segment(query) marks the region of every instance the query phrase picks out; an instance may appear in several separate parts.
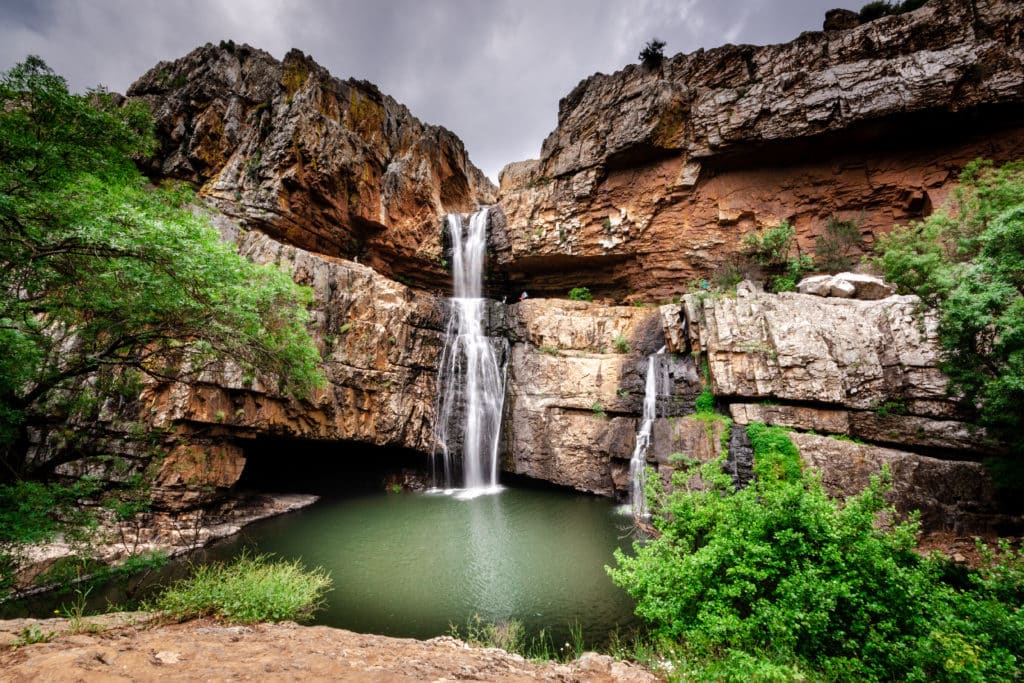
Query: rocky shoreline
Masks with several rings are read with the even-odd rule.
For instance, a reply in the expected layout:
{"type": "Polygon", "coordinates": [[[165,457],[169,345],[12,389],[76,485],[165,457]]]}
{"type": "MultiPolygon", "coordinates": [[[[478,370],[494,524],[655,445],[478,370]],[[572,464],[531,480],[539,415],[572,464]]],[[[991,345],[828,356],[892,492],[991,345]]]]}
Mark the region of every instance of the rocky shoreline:
{"type": "Polygon", "coordinates": [[[159,623],[146,613],[124,613],[87,619],[76,627],[67,619],[0,621],[0,679],[7,681],[101,681],[287,680],[298,681],[349,680],[384,682],[467,680],[502,682],[536,681],[653,682],[661,679],[639,666],[589,651],[571,662],[532,662],[519,655],[494,648],[476,647],[447,636],[424,641],[363,634],[321,626],[304,627],[290,622],[231,627],[206,618],[178,624],[159,623]],[[43,635],[54,633],[50,641],[23,645],[25,629],[43,635]]]}

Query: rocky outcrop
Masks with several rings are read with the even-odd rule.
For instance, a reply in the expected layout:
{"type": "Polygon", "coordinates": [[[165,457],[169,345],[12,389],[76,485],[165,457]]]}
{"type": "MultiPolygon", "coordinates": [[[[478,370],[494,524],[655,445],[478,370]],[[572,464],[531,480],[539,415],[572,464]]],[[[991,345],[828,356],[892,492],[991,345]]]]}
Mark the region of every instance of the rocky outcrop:
{"type": "Polygon", "coordinates": [[[366,81],[337,79],[300,51],[291,50],[282,61],[249,46],[222,42],[220,47],[208,44],[173,62],[160,62],[129,88],[128,96],[146,101],[155,113],[160,147],[147,169],[154,176],[181,179],[196,185],[205,199],[249,228],[257,228],[286,243],[320,254],[360,260],[380,273],[437,286],[446,286],[440,235],[441,221],[445,212],[466,211],[494,200],[494,186],[469,160],[461,140],[446,129],[421,123],[404,107],[366,81]]]}
{"type": "MultiPolygon", "coordinates": [[[[508,405],[506,410],[507,470],[605,496],[623,496],[629,489],[628,463],[632,453],[642,407],[648,355],[664,345],[661,318],[656,309],[592,304],[561,300],[529,299],[509,307],[508,328],[513,340],[509,370],[508,405]]],[[[698,379],[691,357],[667,355],[662,360],[672,385],[671,394],[663,399],[659,414],[663,416],[691,413],[698,379]]]]}
{"type": "Polygon", "coordinates": [[[920,511],[921,526],[928,531],[943,529],[959,533],[1016,533],[1022,521],[1019,515],[1007,514],[1001,505],[991,475],[981,463],[945,460],[811,434],[793,433],[790,437],[799,450],[804,463],[820,472],[826,489],[835,496],[849,496],[864,490],[874,475],[887,467],[892,479],[892,487],[887,496],[899,515],[905,516],[914,511],[920,511]]]}
{"type": "Polygon", "coordinates": [[[24,619],[0,621],[0,663],[6,679],[18,681],[41,680],[229,680],[258,678],[297,681],[374,681],[380,683],[412,683],[418,681],[468,680],[514,683],[529,681],[587,681],[593,683],[655,683],[660,679],[642,667],[589,651],[571,662],[535,662],[500,649],[477,647],[446,636],[423,641],[357,633],[323,626],[301,627],[292,622],[246,626],[224,624],[207,618],[178,624],[155,624],[147,613],[120,613],[74,621],[69,619],[24,619]],[[31,632],[56,636],[52,641],[19,647],[7,647],[31,632]]]}
{"type": "Polygon", "coordinates": [[[761,294],[735,298],[686,296],[691,348],[705,350],[713,392],[729,402],[733,418],[741,424],[757,421],[853,437],[877,443],[983,453],[999,449],[979,429],[967,423],[956,398],[948,394],[948,380],[940,369],[935,313],[922,308],[916,297],[895,296],[880,300],[848,300],[793,293],[761,294]]]}
{"type": "Polygon", "coordinates": [[[620,299],[667,299],[679,294],[689,280],[709,279],[725,267],[734,270],[744,234],[786,220],[795,226],[799,248],[809,254],[829,217],[856,221],[869,246],[874,235],[926,214],[943,201],[963,164],[980,155],[1000,161],[1024,156],[1024,54],[1018,37],[1024,20],[1014,4],[999,1],[933,0],[918,10],[842,30],[805,33],[790,43],[762,47],[734,45],[672,57],[652,71],[636,64],[611,75],[597,74],[583,81],[560,102],[558,126],[544,142],[540,160],[511,164],[502,172],[500,202],[507,216],[510,248],[501,258],[513,288],[524,282],[535,291],[563,292],[575,283],[620,299]]]}

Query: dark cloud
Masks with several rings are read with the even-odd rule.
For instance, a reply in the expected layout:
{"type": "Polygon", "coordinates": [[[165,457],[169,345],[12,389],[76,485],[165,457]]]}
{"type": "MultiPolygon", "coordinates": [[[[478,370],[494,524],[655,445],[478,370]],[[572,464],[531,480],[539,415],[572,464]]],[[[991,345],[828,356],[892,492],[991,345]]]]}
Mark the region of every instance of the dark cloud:
{"type": "Polygon", "coordinates": [[[687,52],[731,42],[763,44],[790,40],[803,31],[820,29],[825,11],[834,6],[858,7],[861,2],[845,0],[579,0],[383,0],[375,1],[283,0],[92,0],[0,1],[0,68],[7,68],[31,53],[40,55],[78,91],[99,84],[121,91],[158,61],[177,58],[200,44],[227,39],[248,43],[280,57],[293,46],[305,51],[337,76],[366,78],[406,105],[423,121],[444,125],[464,139],[473,161],[494,178],[504,163],[537,156],[543,139],[555,127],[558,100],[583,78],[597,71],[610,72],[634,61],[644,42],[656,36],[668,42],[667,53],[687,52]]]}

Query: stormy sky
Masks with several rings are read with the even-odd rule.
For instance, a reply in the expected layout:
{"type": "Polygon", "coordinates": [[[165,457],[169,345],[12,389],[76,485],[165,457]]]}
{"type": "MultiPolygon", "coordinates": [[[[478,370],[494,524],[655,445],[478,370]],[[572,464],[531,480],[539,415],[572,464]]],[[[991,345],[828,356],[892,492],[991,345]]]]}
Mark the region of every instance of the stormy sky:
{"type": "Polygon", "coordinates": [[[158,61],[176,59],[200,44],[228,39],[262,48],[280,59],[292,47],[300,48],[336,76],[368,79],[406,106],[420,119],[449,128],[464,140],[472,160],[494,180],[503,164],[538,156],[542,140],[556,125],[558,101],[583,78],[597,71],[608,73],[637,60],[637,53],[652,36],[667,41],[666,55],[733,43],[763,44],[788,41],[806,30],[820,30],[825,11],[832,7],[858,8],[864,0],[535,0],[0,0],[0,69],[5,70],[29,54],[39,55],[77,91],[98,85],[121,92],[158,61]]]}

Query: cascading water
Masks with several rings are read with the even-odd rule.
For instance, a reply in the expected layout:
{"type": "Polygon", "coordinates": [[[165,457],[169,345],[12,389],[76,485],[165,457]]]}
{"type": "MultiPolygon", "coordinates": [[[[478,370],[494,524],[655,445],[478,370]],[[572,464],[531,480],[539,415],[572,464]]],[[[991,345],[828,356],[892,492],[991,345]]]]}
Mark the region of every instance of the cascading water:
{"type": "Polygon", "coordinates": [[[452,490],[455,466],[453,449],[461,445],[463,485],[469,495],[499,490],[497,465],[498,443],[504,396],[504,368],[496,342],[486,335],[485,324],[487,301],[482,296],[488,213],[486,208],[472,214],[467,227],[459,214],[448,214],[446,224],[452,247],[452,265],[454,296],[450,301],[446,340],[439,371],[433,460],[435,487],[452,490]]]}
{"type": "Polygon", "coordinates": [[[663,394],[664,379],[659,357],[665,352],[664,346],[648,358],[648,367],[646,375],[644,400],[641,424],[636,437],[636,444],[630,462],[631,491],[630,506],[633,516],[638,519],[648,517],[645,494],[646,480],[646,457],[650,444],[654,420],[657,416],[657,402],[659,395],[663,394]]]}

